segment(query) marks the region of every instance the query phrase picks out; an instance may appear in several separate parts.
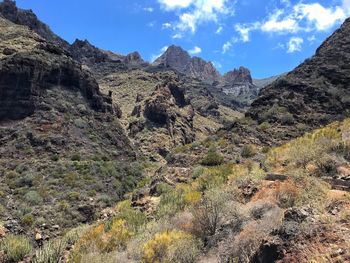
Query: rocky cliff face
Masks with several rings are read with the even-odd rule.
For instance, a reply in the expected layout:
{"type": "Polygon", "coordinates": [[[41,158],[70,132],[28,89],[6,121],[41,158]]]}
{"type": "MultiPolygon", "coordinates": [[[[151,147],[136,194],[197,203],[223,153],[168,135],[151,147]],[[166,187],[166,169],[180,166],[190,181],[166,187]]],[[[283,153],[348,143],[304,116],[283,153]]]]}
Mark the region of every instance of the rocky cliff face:
{"type": "Polygon", "coordinates": [[[253,104],[247,115],[260,122],[265,122],[278,123],[282,125],[292,126],[298,123],[310,128],[329,123],[329,122],[349,116],[350,100],[350,20],[348,18],[341,27],[318,48],[315,55],[303,63],[291,72],[284,76],[265,88],[257,100],[253,104]]]}
{"type": "Polygon", "coordinates": [[[68,50],[69,46],[69,43],[61,38],[51,31],[51,30],[46,24],[42,23],[32,11],[33,10],[24,10],[17,8],[15,1],[11,0],[5,0],[0,3],[0,14],[5,18],[13,22],[13,23],[25,26],[34,31],[39,35],[48,41],[65,49],[68,50]]]}
{"type": "Polygon", "coordinates": [[[199,79],[209,83],[212,83],[219,80],[221,78],[220,74],[216,69],[211,62],[207,62],[202,59],[198,57],[193,57],[190,62],[186,67],[185,71],[187,76],[199,79]]]}
{"type": "Polygon", "coordinates": [[[238,68],[240,69],[235,69],[232,71],[226,73],[223,77],[220,86],[225,94],[230,94],[237,98],[238,107],[247,108],[250,104],[258,95],[260,88],[254,85],[249,69],[242,67],[238,68]]]}
{"type": "MultiPolygon", "coordinates": [[[[0,189],[2,193],[0,203],[2,209],[0,219],[11,233],[27,233],[32,230],[26,225],[21,223],[21,217],[30,211],[47,224],[59,225],[63,227],[71,227],[77,224],[93,220],[96,212],[106,205],[97,200],[105,195],[114,200],[119,199],[135,185],[140,175],[139,171],[131,177],[130,163],[136,160],[137,152],[132,146],[118,119],[121,115],[120,109],[112,100],[111,96],[102,95],[99,86],[91,73],[83,69],[81,64],[73,60],[67,52],[59,46],[47,41],[27,27],[15,24],[0,16],[0,168],[0,189]],[[70,204],[63,213],[55,204],[58,202],[70,204]],[[99,189],[97,195],[89,201],[90,192],[99,189]],[[69,193],[79,193],[77,198],[69,199],[69,193]],[[29,200],[31,195],[36,197],[34,202],[29,200]],[[108,172],[103,169],[108,166],[108,172]]],[[[42,229],[49,235],[58,230],[42,229]]]]}
{"type": "MultiPolygon", "coordinates": [[[[62,86],[81,93],[90,103],[95,110],[105,112],[114,112],[111,99],[102,95],[99,91],[98,84],[89,73],[83,70],[80,65],[70,58],[65,51],[59,47],[45,41],[39,36],[21,26],[17,26],[2,18],[0,18],[1,41],[0,50],[0,119],[21,119],[34,113],[35,109],[39,107],[42,97],[47,89],[56,86],[62,86]]],[[[120,115],[118,109],[115,111],[120,115]]]]}

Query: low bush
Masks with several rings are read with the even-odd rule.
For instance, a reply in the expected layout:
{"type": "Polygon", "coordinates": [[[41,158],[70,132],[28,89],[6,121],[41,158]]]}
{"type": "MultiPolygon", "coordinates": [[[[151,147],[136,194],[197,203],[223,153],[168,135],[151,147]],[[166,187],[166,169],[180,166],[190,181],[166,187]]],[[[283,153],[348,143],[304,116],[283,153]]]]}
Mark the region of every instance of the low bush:
{"type": "Polygon", "coordinates": [[[21,219],[22,226],[23,225],[27,227],[29,227],[33,226],[35,220],[33,215],[31,214],[28,214],[24,215],[21,219]]]}
{"type": "Polygon", "coordinates": [[[211,147],[208,152],[206,156],[205,156],[201,162],[202,165],[209,166],[216,166],[221,165],[224,161],[224,160],[223,156],[219,153],[218,153],[214,147],[211,147]]]}
{"type": "Polygon", "coordinates": [[[257,154],[257,150],[255,146],[253,145],[247,144],[249,145],[244,145],[241,151],[241,156],[244,158],[249,158],[253,157],[257,154]]]}
{"type": "Polygon", "coordinates": [[[10,234],[11,235],[7,235],[4,239],[0,240],[0,251],[3,251],[5,254],[5,262],[12,263],[16,263],[24,259],[24,257],[28,255],[32,252],[33,248],[30,241],[27,237],[23,236],[17,236],[10,234]]]}
{"type": "Polygon", "coordinates": [[[36,251],[35,255],[32,261],[32,263],[50,263],[61,262],[62,257],[65,250],[66,250],[67,244],[67,243],[61,240],[56,240],[58,241],[50,241],[46,243],[40,248],[36,251]]]}
{"type": "Polygon", "coordinates": [[[181,231],[173,230],[156,234],[153,238],[145,243],[143,247],[143,262],[147,263],[160,262],[168,262],[185,263],[194,262],[200,251],[200,243],[193,237],[189,234],[181,231]]]}
{"type": "Polygon", "coordinates": [[[317,176],[321,177],[325,176],[332,177],[336,174],[337,174],[337,168],[338,166],[336,160],[332,157],[328,155],[326,155],[316,160],[316,169],[314,173],[317,176]]]}
{"type": "Polygon", "coordinates": [[[25,194],[24,198],[26,202],[27,202],[31,205],[39,205],[43,203],[43,199],[39,194],[37,191],[29,191],[29,192],[25,194]]]}

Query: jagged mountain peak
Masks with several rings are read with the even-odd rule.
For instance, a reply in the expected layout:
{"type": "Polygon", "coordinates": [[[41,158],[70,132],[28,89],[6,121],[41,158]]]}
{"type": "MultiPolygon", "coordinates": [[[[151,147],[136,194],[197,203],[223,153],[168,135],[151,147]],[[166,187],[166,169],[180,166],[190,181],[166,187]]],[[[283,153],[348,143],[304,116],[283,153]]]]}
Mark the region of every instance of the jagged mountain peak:
{"type": "Polygon", "coordinates": [[[242,66],[237,69],[235,69],[226,73],[223,77],[226,82],[244,83],[247,82],[251,84],[253,83],[253,82],[250,70],[249,69],[242,66]]]}
{"type": "Polygon", "coordinates": [[[187,51],[183,50],[180,46],[170,45],[167,49],[161,56],[154,61],[153,65],[158,66],[175,69],[176,70],[181,73],[185,73],[186,71],[186,67],[191,60],[191,58],[187,51]]]}

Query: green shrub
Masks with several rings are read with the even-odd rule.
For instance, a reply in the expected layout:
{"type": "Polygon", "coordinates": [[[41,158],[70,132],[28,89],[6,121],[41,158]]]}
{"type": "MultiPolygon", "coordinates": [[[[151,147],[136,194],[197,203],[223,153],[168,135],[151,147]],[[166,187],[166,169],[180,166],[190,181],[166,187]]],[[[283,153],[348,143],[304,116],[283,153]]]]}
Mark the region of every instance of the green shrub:
{"type": "Polygon", "coordinates": [[[80,155],[78,154],[74,154],[73,156],[72,154],[71,160],[74,161],[80,161],[81,159],[80,155]]]}
{"type": "Polygon", "coordinates": [[[35,220],[33,215],[31,214],[27,214],[25,215],[21,218],[21,222],[24,226],[28,226],[29,227],[33,226],[35,220]]]}
{"type": "Polygon", "coordinates": [[[24,236],[17,236],[10,234],[0,241],[0,251],[3,251],[5,254],[5,262],[14,263],[21,261],[24,257],[32,252],[33,248],[28,238],[24,236]]]}
{"type": "Polygon", "coordinates": [[[255,146],[253,145],[247,144],[249,145],[244,145],[241,151],[241,156],[244,158],[249,158],[253,157],[257,154],[257,150],[255,146]]]}
{"type": "Polygon", "coordinates": [[[282,115],[280,119],[282,124],[287,125],[289,125],[294,124],[295,120],[292,114],[290,113],[286,113],[282,115]]]}
{"type": "Polygon", "coordinates": [[[216,166],[221,165],[224,161],[224,160],[223,156],[219,153],[218,153],[214,147],[211,147],[208,152],[206,156],[205,156],[201,162],[202,165],[209,166],[216,166]]]}
{"type": "Polygon", "coordinates": [[[45,245],[38,250],[37,250],[34,258],[32,262],[35,263],[53,263],[60,262],[67,245],[66,242],[65,242],[61,240],[57,240],[59,241],[50,242],[43,244],[45,245]]]}
{"type": "Polygon", "coordinates": [[[204,167],[200,166],[198,166],[194,168],[192,174],[192,179],[196,179],[200,177],[204,172],[204,167]]]}
{"type": "Polygon", "coordinates": [[[271,126],[268,122],[264,121],[266,122],[261,123],[258,127],[260,130],[264,131],[268,130],[271,126]]]}
{"type": "Polygon", "coordinates": [[[43,203],[43,199],[39,194],[37,191],[29,191],[29,192],[25,194],[24,198],[26,202],[27,202],[31,205],[39,205],[43,203]]]}
{"type": "Polygon", "coordinates": [[[55,154],[56,155],[51,156],[51,160],[55,162],[57,162],[59,159],[59,155],[55,154]]]}

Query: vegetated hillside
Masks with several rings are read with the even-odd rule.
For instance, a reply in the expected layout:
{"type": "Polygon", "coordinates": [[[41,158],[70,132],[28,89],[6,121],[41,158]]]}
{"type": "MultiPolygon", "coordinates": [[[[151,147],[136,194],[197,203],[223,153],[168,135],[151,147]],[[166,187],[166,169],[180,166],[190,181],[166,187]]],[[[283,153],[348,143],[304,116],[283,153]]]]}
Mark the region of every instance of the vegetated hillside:
{"type": "Polygon", "coordinates": [[[350,258],[349,249],[350,195],[346,192],[332,189],[321,177],[329,175],[328,166],[337,173],[349,178],[349,143],[350,119],[340,123],[335,123],[282,146],[270,149],[260,148],[253,145],[242,145],[233,137],[228,140],[220,135],[176,149],[172,152],[167,166],[157,172],[157,176],[146,180],[133,192],[129,199],[119,202],[114,208],[104,211],[105,220],[98,222],[91,226],[80,227],[70,232],[61,239],[47,243],[35,253],[39,263],[47,255],[57,258],[64,253],[69,262],[85,262],[89,260],[96,262],[270,262],[347,262],[350,258]],[[233,145],[241,149],[237,156],[230,154],[233,145]],[[70,247],[74,243],[74,248],[65,251],[64,247],[70,247]]]}
{"type": "Polygon", "coordinates": [[[118,120],[121,114],[119,107],[113,103],[110,97],[102,95],[95,79],[67,54],[65,50],[46,41],[27,27],[16,25],[4,18],[0,18],[0,175],[0,219],[9,232],[19,234],[23,233],[34,234],[34,228],[41,229],[43,234],[52,236],[66,228],[82,222],[89,222],[95,219],[96,212],[122,198],[124,194],[134,187],[141,176],[141,172],[134,163],[137,153],[130,142],[118,120]]]}
{"type": "Polygon", "coordinates": [[[52,31],[48,26],[39,20],[32,10],[25,10],[17,8],[15,1],[11,0],[3,0],[0,4],[0,14],[5,18],[16,24],[25,26],[34,31],[39,35],[51,43],[59,46],[67,50],[69,49],[69,43],[58,36],[54,33],[52,31]]]}
{"type": "MultiPolygon", "coordinates": [[[[228,107],[213,90],[215,86],[166,68],[143,65],[138,54],[131,54],[129,58],[98,49],[86,41],[76,41],[69,53],[58,45],[47,41],[29,29],[0,17],[0,262],[123,262],[348,262],[350,245],[349,146],[350,120],[335,123],[298,138],[300,134],[322,124],[324,120],[315,120],[314,124],[303,123],[307,118],[302,113],[291,116],[287,105],[296,103],[294,97],[281,97],[273,87],[278,81],[267,88],[244,119],[237,121],[239,114],[228,107]],[[269,107],[270,90],[281,105],[269,107]],[[86,223],[66,233],[66,228],[86,223]],[[288,138],[296,138],[277,147],[288,138]],[[149,176],[141,176],[144,167],[149,176]],[[261,114],[266,114],[267,118],[261,121],[261,114]],[[138,151],[144,154],[139,159],[138,151]],[[72,56],[84,64],[74,61],[72,56]],[[291,123],[299,124],[296,129],[291,123]]],[[[318,74],[324,65],[317,59],[341,55],[347,57],[348,36],[343,27],[321,47],[306,69],[308,73],[318,74]],[[342,44],[345,54],[340,50],[342,44]]],[[[340,80],[339,90],[345,91],[348,66],[344,60],[338,69],[334,64],[327,79],[340,80]]],[[[311,110],[313,106],[308,93],[301,90],[298,95],[311,110]]],[[[243,68],[227,78],[232,79],[251,78],[243,68]]],[[[334,116],[326,100],[321,100],[325,105],[326,114],[340,118],[346,116],[338,113],[334,116]]],[[[309,83],[309,75],[291,72],[284,80],[295,74],[309,83]]],[[[320,106],[316,105],[314,117],[318,119],[320,106]]]]}
{"type": "Polygon", "coordinates": [[[347,19],[341,27],[318,48],[315,55],[303,63],[294,70],[263,89],[258,99],[253,102],[252,106],[246,115],[261,123],[269,123],[275,125],[282,129],[276,129],[275,137],[280,133],[286,135],[287,133],[307,130],[327,124],[333,121],[343,119],[349,115],[350,75],[350,19],[347,19]]]}
{"type": "Polygon", "coordinates": [[[201,139],[213,133],[222,128],[225,121],[240,118],[242,114],[230,108],[223,105],[214,97],[207,84],[179,75],[172,71],[162,71],[150,72],[142,70],[127,70],[123,72],[114,72],[98,79],[102,89],[106,94],[112,90],[114,100],[117,100],[123,112],[122,121],[131,139],[150,160],[156,160],[162,162],[169,152],[176,146],[190,143],[197,139],[201,139]]]}

